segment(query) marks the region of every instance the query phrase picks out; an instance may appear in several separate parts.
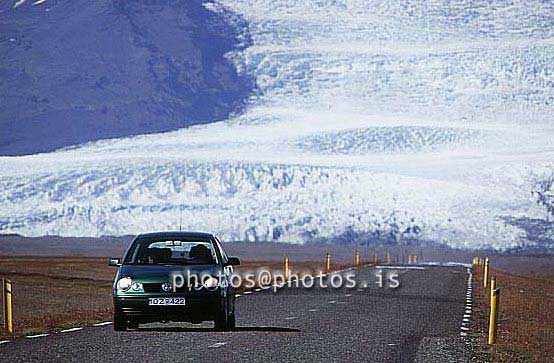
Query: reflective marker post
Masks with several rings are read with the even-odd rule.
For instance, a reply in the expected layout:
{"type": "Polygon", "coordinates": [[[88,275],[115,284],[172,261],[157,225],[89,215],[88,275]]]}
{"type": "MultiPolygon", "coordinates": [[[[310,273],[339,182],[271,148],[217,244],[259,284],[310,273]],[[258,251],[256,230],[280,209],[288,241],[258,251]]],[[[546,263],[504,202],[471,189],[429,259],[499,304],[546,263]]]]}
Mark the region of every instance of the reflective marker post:
{"type": "Polygon", "coordinates": [[[13,319],[12,296],[12,284],[10,280],[4,278],[2,279],[3,295],[3,321],[4,331],[11,335],[14,331],[13,324],[13,319]]]}
{"type": "Polygon", "coordinates": [[[487,256],[484,261],[484,269],[483,286],[485,288],[487,288],[488,284],[489,266],[489,260],[487,256]]]}
{"type": "Polygon", "coordinates": [[[498,319],[498,308],[500,297],[500,288],[496,288],[493,292],[491,296],[491,301],[489,321],[489,327],[488,344],[491,345],[495,344],[496,340],[496,336],[498,319]]]}
{"type": "Polygon", "coordinates": [[[289,269],[289,260],[288,256],[284,256],[284,270],[285,280],[288,281],[290,276],[289,269]]]}
{"type": "Polygon", "coordinates": [[[490,281],[490,290],[491,306],[492,304],[492,298],[494,291],[496,288],[496,276],[492,275],[490,281]]]}

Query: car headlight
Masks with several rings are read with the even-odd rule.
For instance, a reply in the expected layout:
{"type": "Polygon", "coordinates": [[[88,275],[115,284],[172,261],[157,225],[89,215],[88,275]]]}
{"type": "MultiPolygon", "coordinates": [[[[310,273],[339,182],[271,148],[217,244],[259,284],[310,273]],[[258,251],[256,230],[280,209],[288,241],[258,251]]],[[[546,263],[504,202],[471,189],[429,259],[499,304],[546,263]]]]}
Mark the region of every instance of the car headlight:
{"type": "Polygon", "coordinates": [[[203,286],[208,289],[217,287],[219,284],[219,280],[213,277],[209,276],[205,278],[203,282],[203,286]]]}
{"type": "Polygon", "coordinates": [[[132,279],[129,277],[124,277],[120,279],[117,284],[118,289],[122,291],[128,291],[131,287],[132,283],[132,279]]]}

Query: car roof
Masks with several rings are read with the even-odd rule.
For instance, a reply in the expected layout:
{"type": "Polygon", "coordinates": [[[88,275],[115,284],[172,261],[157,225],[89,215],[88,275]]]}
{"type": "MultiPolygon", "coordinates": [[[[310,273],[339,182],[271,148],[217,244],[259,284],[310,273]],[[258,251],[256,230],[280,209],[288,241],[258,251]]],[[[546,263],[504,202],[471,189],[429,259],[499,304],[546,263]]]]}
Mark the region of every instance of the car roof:
{"type": "Polygon", "coordinates": [[[213,234],[204,232],[184,231],[167,231],[165,232],[157,232],[145,233],[137,235],[137,238],[201,238],[210,239],[215,237],[213,234]]]}

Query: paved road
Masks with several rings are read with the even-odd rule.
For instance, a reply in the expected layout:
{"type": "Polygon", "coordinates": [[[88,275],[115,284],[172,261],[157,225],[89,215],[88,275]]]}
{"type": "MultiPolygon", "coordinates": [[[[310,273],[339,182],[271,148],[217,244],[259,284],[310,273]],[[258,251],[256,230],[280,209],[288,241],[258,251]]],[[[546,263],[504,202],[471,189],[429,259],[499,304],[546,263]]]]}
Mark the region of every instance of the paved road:
{"type": "MultiPolygon", "coordinates": [[[[233,332],[214,332],[208,324],[200,326],[184,324],[171,327],[160,325],[143,326],[139,331],[114,333],[111,326],[87,327],[80,331],[54,334],[34,339],[22,338],[0,346],[0,360],[22,362],[106,362],[110,361],[165,362],[237,362],[241,361],[261,362],[301,362],[318,361],[341,362],[468,362],[465,340],[461,335],[462,318],[466,312],[466,293],[468,286],[468,271],[462,267],[425,267],[408,269],[398,268],[400,287],[395,289],[377,286],[376,268],[365,267],[342,273],[354,273],[359,286],[355,289],[283,288],[274,292],[270,290],[256,291],[238,298],[238,330],[233,332]]],[[[322,281],[329,282],[330,276],[325,276],[322,281]]],[[[385,274],[393,269],[384,269],[385,274]]]]}

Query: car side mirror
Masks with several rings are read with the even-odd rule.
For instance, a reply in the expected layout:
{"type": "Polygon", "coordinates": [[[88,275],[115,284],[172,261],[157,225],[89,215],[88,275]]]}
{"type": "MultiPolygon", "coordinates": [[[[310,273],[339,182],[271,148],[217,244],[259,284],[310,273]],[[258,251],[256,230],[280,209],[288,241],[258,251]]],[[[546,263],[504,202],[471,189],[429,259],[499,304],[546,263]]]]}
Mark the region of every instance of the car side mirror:
{"type": "Polygon", "coordinates": [[[229,266],[236,266],[240,265],[240,261],[239,258],[235,257],[229,257],[227,262],[226,265],[229,266]]]}
{"type": "Polygon", "coordinates": [[[108,264],[108,266],[116,267],[121,266],[121,262],[119,258],[110,258],[108,264]]]}

